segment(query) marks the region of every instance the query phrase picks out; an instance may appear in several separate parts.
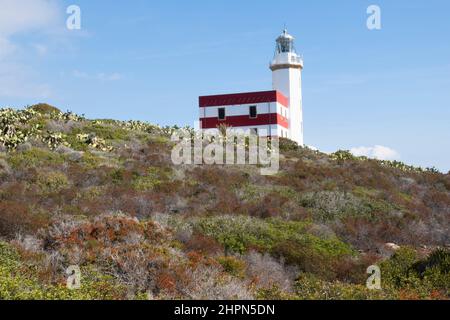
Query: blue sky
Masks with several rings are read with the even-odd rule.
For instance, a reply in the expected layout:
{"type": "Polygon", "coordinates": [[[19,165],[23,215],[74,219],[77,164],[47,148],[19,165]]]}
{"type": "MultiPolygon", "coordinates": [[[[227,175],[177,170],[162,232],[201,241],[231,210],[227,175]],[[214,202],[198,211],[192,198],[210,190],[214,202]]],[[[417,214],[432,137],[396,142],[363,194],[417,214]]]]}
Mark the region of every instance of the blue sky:
{"type": "Polygon", "coordinates": [[[412,1],[400,0],[299,1],[213,0],[182,1],[32,0],[0,0],[0,105],[18,107],[43,101],[95,118],[138,119],[161,124],[193,125],[198,115],[198,95],[265,90],[271,89],[271,75],[268,65],[274,53],[274,41],[286,23],[290,33],[296,36],[296,47],[305,59],[303,84],[306,143],[323,151],[358,148],[355,152],[397,159],[420,166],[435,166],[446,172],[450,169],[450,2],[445,0],[412,1]],[[78,31],[70,31],[65,27],[66,9],[70,4],[77,4],[82,10],[82,28],[78,31]],[[367,8],[371,3],[381,7],[382,29],[371,31],[366,28],[367,8]]]}

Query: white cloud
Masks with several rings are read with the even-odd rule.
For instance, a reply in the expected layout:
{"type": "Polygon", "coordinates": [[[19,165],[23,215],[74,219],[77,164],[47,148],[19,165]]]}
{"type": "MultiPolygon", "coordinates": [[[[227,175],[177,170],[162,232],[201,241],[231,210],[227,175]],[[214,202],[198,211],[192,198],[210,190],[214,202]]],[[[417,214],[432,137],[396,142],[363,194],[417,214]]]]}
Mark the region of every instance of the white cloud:
{"type": "Polygon", "coordinates": [[[21,32],[49,26],[57,20],[59,13],[59,9],[56,0],[0,0],[0,35],[4,37],[12,35],[21,32]]]}
{"type": "Polygon", "coordinates": [[[99,73],[97,76],[98,79],[102,81],[116,81],[121,79],[123,77],[118,73],[110,73],[112,74],[99,73]]]}
{"type": "Polygon", "coordinates": [[[63,15],[59,7],[60,0],[0,0],[0,97],[41,98],[47,98],[51,93],[50,87],[46,84],[40,82],[36,76],[38,74],[33,69],[21,62],[21,58],[30,51],[26,48],[34,47],[34,52],[40,55],[46,54],[48,48],[43,44],[25,44],[18,42],[14,36],[30,32],[46,32],[52,30],[63,15]]]}
{"type": "Polygon", "coordinates": [[[311,149],[313,151],[319,151],[319,149],[317,147],[313,146],[307,145],[307,148],[311,149]]]}
{"type": "Polygon", "coordinates": [[[86,73],[78,70],[74,70],[73,73],[72,73],[75,78],[78,78],[85,79],[89,78],[89,75],[86,73]]]}
{"type": "Polygon", "coordinates": [[[31,46],[35,49],[39,56],[43,56],[47,54],[48,50],[48,47],[46,45],[40,44],[34,44],[31,46]]]}
{"type": "MultiPolygon", "coordinates": [[[[57,22],[60,15],[60,11],[56,1],[52,0],[0,0],[0,60],[3,60],[14,53],[19,46],[13,42],[10,38],[16,34],[30,31],[46,29],[52,26],[57,22]]],[[[44,47],[41,44],[37,53],[42,53],[44,47]]]]}
{"type": "Polygon", "coordinates": [[[122,76],[121,74],[116,72],[112,73],[98,73],[94,75],[89,74],[78,70],[73,70],[72,74],[75,78],[86,79],[90,79],[102,81],[116,81],[121,80],[122,76]]]}
{"type": "Polygon", "coordinates": [[[353,155],[358,156],[367,156],[365,157],[381,160],[399,160],[400,158],[400,154],[395,150],[388,147],[377,145],[376,146],[370,147],[362,147],[352,148],[350,151],[353,155]]]}

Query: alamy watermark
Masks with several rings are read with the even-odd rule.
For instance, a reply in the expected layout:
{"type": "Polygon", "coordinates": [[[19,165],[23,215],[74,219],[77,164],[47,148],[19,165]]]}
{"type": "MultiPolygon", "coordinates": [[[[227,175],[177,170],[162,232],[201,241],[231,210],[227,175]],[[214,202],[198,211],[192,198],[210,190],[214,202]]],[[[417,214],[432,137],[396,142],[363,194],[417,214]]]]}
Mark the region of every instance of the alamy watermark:
{"type": "MultiPolygon", "coordinates": [[[[381,21],[381,9],[379,5],[371,4],[373,5],[368,6],[366,11],[367,15],[369,15],[366,21],[366,25],[369,30],[381,30],[382,26],[381,21]]],[[[66,12],[69,16],[66,21],[66,25],[69,30],[81,30],[81,8],[77,5],[71,5],[67,7],[66,12]]]]}
{"type": "Polygon", "coordinates": [[[367,273],[370,274],[369,278],[367,279],[366,286],[369,290],[380,290],[382,289],[381,284],[381,268],[375,265],[372,265],[367,268],[367,273]]]}
{"type": "Polygon", "coordinates": [[[381,10],[380,6],[376,5],[370,5],[367,9],[367,13],[369,16],[367,19],[366,24],[368,29],[371,30],[381,30],[382,25],[381,24],[381,10]]]}
{"type": "Polygon", "coordinates": [[[67,7],[66,12],[69,16],[66,21],[66,25],[67,29],[72,30],[80,30],[81,28],[81,9],[79,6],[75,5],[69,5],[71,6],[67,7]]]}
{"type": "Polygon", "coordinates": [[[66,287],[71,290],[81,289],[81,272],[80,267],[76,265],[71,265],[73,266],[69,266],[66,270],[66,274],[68,277],[66,283],[66,287]]]}
{"type": "Polygon", "coordinates": [[[193,132],[181,129],[173,132],[171,140],[177,144],[173,147],[171,158],[174,165],[255,165],[259,167],[261,175],[273,175],[279,172],[279,137],[268,137],[266,130],[260,130],[256,135],[249,130],[229,128],[225,130],[217,130],[213,132],[207,132],[199,131],[193,132]]]}

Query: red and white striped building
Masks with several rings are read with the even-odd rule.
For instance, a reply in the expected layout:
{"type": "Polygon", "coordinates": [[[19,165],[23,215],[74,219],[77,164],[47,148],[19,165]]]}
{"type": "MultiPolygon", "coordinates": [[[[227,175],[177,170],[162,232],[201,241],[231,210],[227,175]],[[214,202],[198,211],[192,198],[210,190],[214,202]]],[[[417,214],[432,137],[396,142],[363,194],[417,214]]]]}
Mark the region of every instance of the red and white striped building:
{"type": "Polygon", "coordinates": [[[249,130],[260,135],[289,138],[303,146],[303,122],[301,80],[301,71],[303,67],[303,61],[294,49],[294,38],[285,31],[277,40],[277,44],[275,56],[270,66],[273,76],[273,91],[267,91],[205,96],[199,97],[200,117],[200,128],[208,132],[215,132],[222,125],[242,130],[249,130]]]}
{"type": "Polygon", "coordinates": [[[221,124],[225,124],[230,127],[246,130],[250,130],[270,136],[288,137],[289,125],[288,117],[289,109],[289,101],[283,94],[277,91],[267,91],[263,92],[256,92],[233,94],[206,96],[200,97],[200,118],[202,129],[207,130],[216,130],[221,124]]]}

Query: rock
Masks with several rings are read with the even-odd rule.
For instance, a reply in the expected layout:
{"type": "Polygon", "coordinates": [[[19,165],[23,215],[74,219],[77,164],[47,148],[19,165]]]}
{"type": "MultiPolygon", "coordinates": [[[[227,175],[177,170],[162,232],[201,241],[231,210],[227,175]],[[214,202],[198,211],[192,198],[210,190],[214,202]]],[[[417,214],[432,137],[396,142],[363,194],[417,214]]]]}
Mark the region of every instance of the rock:
{"type": "Polygon", "coordinates": [[[378,253],[382,255],[383,258],[388,258],[392,257],[395,254],[396,250],[397,252],[400,248],[401,247],[394,243],[386,243],[382,245],[381,244],[377,251],[378,253]]]}
{"type": "Polygon", "coordinates": [[[383,246],[385,246],[385,248],[395,251],[398,251],[401,247],[394,243],[387,243],[383,246]]]}

